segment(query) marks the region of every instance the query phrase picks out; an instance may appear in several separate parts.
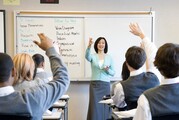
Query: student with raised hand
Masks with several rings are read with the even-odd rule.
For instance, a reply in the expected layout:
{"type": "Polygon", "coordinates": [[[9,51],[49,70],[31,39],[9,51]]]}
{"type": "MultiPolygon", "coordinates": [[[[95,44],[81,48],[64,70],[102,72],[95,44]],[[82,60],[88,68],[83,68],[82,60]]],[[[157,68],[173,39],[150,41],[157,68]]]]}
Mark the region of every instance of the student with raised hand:
{"type": "Polygon", "coordinates": [[[121,109],[126,107],[127,110],[133,109],[137,107],[137,101],[139,97],[144,91],[148,89],[159,85],[159,80],[157,76],[158,74],[153,64],[154,57],[157,50],[156,46],[152,43],[149,40],[145,35],[137,23],[133,24],[131,23],[129,26],[131,30],[130,32],[135,35],[140,37],[141,39],[141,41],[144,47],[144,49],[140,48],[142,47],[133,46],[128,49],[125,55],[126,61],[126,63],[130,72],[130,75],[128,79],[124,81],[121,81],[117,86],[116,94],[112,97],[113,102],[117,107],[121,109]],[[142,70],[142,67],[146,61],[147,58],[148,62],[148,66],[146,72],[142,70]],[[147,56],[146,54],[147,52],[147,56]]]}
{"type": "Polygon", "coordinates": [[[163,45],[158,49],[155,59],[154,64],[158,69],[160,72],[164,77],[165,78],[161,81],[161,85],[157,87],[148,90],[143,93],[140,97],[138,101],[138,105],[137,110],[135,116],[133,120],[178,120],[179,118],[179,106],[178,102],[179,100],[179,91],[178,93],[179,87],[179,44],[167,43],[163,45]]]}
{"type": "Polygon", "coordinates": [[[16,77],[16,70],[13,65],[13,62],[10,56],[4,53],[0,53],[0,104],[1,108],[0,110],[0,114],[7,114],[20,115],[25,114],[31,116],[32,120],[38,120],[42,119],[43,114],[48,108],[52,106],[54,102],[58,100],[66,91],[68,88],[70,82],[68,74],[67,69],[61,58],[58,53],[54,49],[52,41],[45,36],[45,35],[41,33],[37,35],[39,36],[41,42],[34,41],[40,48],[46,52],[46,54],[49,58],[51,64],[51,68],[53,75],[53,80],[50,82],[41,86],[34,87],[25,89],[21,91],[15,91],[12,85],[13,85],[14,81],[14,77],[16,77]]]}
{"type": "Polygon", "coordinates": [[[92,75],[90,83],[89,105],[88,109],[88,113],[87,120],[102,120],[107,119],[110,112],[110,108],[108,106],[106,107],[103,106],[103,104],[100,104],[99,101],[102,100],[103,96],[108,95],[110,95],[110,78],[115,74],[113,62],[112,58],[108,53],[107,55],[108,49],[108,45],[106,40],[104,37],[100,37],[95,41],[94,46],[95,54],[91,54],[91,46],[93,43],[92,38],[89,39],[89,44],[86,50],[85,58],[91,63],[92,75]]]}

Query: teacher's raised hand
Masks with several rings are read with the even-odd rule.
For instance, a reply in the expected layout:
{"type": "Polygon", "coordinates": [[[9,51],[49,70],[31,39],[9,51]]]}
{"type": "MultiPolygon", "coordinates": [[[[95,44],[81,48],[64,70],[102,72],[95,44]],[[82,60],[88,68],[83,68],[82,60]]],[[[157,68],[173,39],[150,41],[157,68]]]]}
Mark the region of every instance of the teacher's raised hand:
{"type": "Polygon", "coordinates": [[[88,47],[89,49],[93,43],[93,42],[92,38],[89,38],[89,42],[88,47]]]}

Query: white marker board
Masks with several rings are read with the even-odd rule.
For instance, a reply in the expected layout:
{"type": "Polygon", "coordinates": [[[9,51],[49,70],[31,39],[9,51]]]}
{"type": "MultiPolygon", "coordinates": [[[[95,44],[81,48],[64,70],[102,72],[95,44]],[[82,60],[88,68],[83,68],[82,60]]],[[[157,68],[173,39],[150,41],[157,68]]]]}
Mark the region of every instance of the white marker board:
{"type": "MultiPolygon", "coordinates": [[[[32,55],[36,53],[40,53],[45,55],[43,51],[38,48],[32,41],[35,40],[39,40],[36,34],[42,32],[54,40],[54,43],[58,45],[60,53],[62,57],[68,68],[69,73],[71,80],[85,81],[90,80],[91,72],[90,63],[84,58],[86,48],[88,44],[89,37],[92,37],[94,41],[99,37],[102,36],[106,38],[109,46],[108,52],[112,57],[114,61],[115,68],[116,74],[111,80],[121,79],[121,67],[124,60],[124,55],[126,50],[131,46],[136,45],[140,45],[140,40],[129,32],[129,27],[128,27],[131,22],[136,22],[140,24],[148,37],[152,40],[153,39],[154,19],[154,13],[148,12],[57,12],[59,11],[53,12],[31,11],[15,11],[14,17],[15,25],[15,48],[16,53],[26,52],[32,55]]],[[[50,72],[49,62],[46,56],[46,70],[50,72]]],[[[94,53],[94,49],[92,47],[92,53],[94,53]]]]}

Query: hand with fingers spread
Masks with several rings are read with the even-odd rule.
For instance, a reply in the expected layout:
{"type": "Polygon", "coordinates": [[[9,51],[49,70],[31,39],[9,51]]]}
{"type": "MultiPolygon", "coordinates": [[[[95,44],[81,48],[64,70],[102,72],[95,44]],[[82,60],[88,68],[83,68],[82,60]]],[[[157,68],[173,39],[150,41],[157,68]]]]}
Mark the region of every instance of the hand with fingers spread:
{"type": "Polygon", "coordinates": [[[140,27],[137,23],[130,23],[129,28],[130,28],[130,32],[135,35],[140,37],[142,40],[145,36],[145,35],[141,28],[140,27]]]}
{"type": "Polygon", "coordinates": [[[53,41],[46,36],[42,33],[39,33],[38,35],[40,39],[40,42],[36,41],[33,41],[35,44],[39,46],[42,50],[46,51],[48,48],[53,47],[53,41]]]}

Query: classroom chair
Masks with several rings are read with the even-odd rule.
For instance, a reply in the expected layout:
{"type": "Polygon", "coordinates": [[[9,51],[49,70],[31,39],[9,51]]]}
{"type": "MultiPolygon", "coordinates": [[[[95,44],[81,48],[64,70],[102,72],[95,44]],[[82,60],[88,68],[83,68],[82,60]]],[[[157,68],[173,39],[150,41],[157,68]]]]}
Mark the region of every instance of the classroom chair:
{"type": "Polygon", "coordinates": [[[31,119],[30,115],[16,115],[4,114],[0,114],[0,120],[31,120],[31,119]]]}

